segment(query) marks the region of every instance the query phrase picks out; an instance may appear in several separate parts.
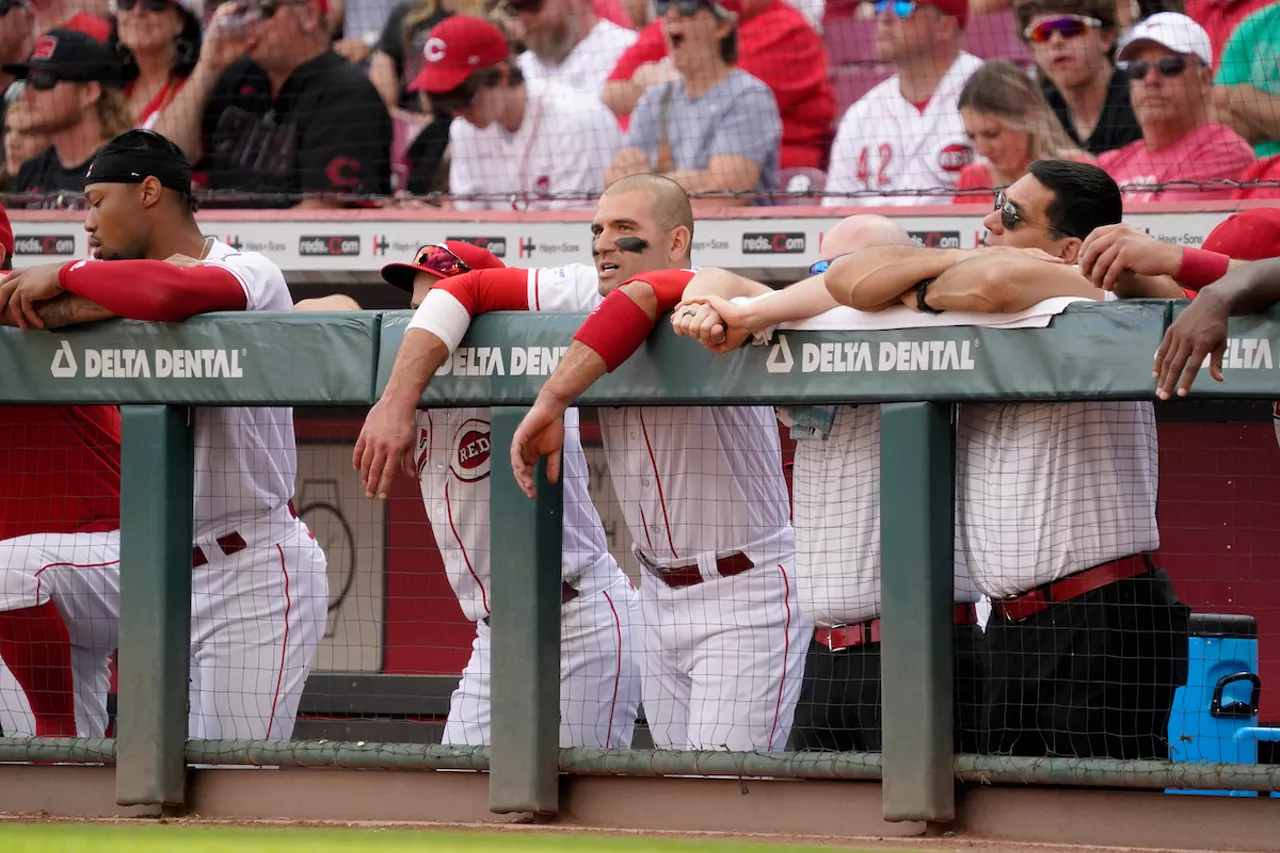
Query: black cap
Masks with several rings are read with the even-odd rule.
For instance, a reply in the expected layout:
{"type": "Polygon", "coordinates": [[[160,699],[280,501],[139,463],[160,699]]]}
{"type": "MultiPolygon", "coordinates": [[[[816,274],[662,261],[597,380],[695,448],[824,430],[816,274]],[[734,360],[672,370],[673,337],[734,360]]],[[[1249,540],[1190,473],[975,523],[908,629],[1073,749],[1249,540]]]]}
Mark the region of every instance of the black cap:
{"type": "Polygon", "coordinates": [[[111,48],[91,36],[76,30],[57,28],[50,30],[38,38],[30,56],[26,63],[10,63],[2,66],[2,71],[24,80],[32,70],[44,70],[52,73],[61,80],[72,82],[98,82],[106,84],[118,84],[122,82],[122,68],[111,48]]]}

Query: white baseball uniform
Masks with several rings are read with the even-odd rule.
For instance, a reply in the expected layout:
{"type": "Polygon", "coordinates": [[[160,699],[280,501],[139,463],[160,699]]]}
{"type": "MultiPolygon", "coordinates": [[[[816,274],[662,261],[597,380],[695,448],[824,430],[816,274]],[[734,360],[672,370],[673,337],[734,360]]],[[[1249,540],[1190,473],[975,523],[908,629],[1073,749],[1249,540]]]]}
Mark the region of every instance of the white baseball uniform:
{"type": "MultiPolygon", "coordinates": [[[[578,433],[577,410],[565,413],[562,581],[577,594],[562,603],[561,646],[560,745],[567,747],[630,747],[640,694],[640,675],[633,636],[637,593],[609,552],[601,522],[588,493],[588,472],[578,433]]],[[[426,511],[451,585],[466,616],[476,623],[477,633],[469,660],[453,695],[442,741],[447,744],[486,745],[490,742],[491,571],[490,566],[490,411],[486,408],[419,410],[415,461],[426,511]]]]}
{"type": "Polygon", "coordinates": [[[606,79],[616,65],[619,58],[638,38],[637,32],[600,18],[595,25],[558,65],[547,65],[530,50],[525,50],[518,58],[519,67],[526,81],[551,80],[565,87],[600,98],[606,79]]]}
{"type": "Polygon", "coordinates": [[[962,169],[973,160],[973,150],[966,136],[958,107],[959,95],[970,75],[983,63],[977,57],[961,52],[938,84],[928,103],[922,109],[902,96],[898,74],[882,82],[853,104],[841,119],[832,149],[823,206],[899,206],[950,203],[962,169]],[[881,196],[890,191],[922,191],[918,194],[881,196]],[[860,196],[843,195],[857,192],[868,193],[860,196]]]}
{"type": "Polygon", "coordinates": [[[459,210],[544,210],[590,208],[590,199],[602,192],[604,175],[622,141],[617,119],[599,101],[583,97],[583,93],[548,80],[536,80],[527,84],[528,101],[521,126],[512,134],[496,123],[480,130],[465,120],[454,121],[450,127],[450,194],[456,196],[501,194],[501,198],[457,199],[454,203],[459,210]]]}
{"type": "MultiPolygon", "coordinates": [[[[640,590],[644,659],[643,693],[646,716],[655,744],[661,748],[776,750],[785,748],[799,692],[809,624],[798,608],[793,570],[794,546],[777,427],[771,407],[627,407],[601,409],[599,415],[611,479],[633,539],[633,548],[648,572],[640,590]],[[664,570],[681,567],[697,581],[674,589],[660,579],[664,570]],[[718,569],[721,560],[740,560],[744,556],[754,565],[749,570],[723,577],[718,569]]],[[[498,300],[477,310],[521,309],[564,313],[593,311],[602,301],[595,267],[578,264],[553,269],[482,271],[498,284],[488,287],[485,299],[498,300]]],[[[460,302],[452,311],[469,312],[460,302]]]]}

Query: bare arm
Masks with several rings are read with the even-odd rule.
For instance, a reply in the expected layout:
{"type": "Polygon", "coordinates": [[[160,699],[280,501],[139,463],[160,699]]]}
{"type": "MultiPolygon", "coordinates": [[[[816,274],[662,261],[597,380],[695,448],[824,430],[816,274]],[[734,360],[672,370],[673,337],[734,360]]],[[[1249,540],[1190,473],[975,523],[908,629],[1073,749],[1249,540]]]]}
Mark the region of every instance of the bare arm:
{"type": "Polygon", "coordinates": [[[974,256],[967,250],[934,249],[909,246],[886,246],[869,248],[834,260],[822,277],[833,301],[861,310],[874,310],[897,302],[900,296],[923,280],[938,277],[954,265],[974,256]]]}
{"type": "Polygon", "coordinates": [[[1074,296],[1103,300],[1106,295],[1074,267],[1047,263],[1034,257],[1002,253],[996,256],[978,257],[956,264],[939,275],[927,288],[926,305],[937,310],[955,310],[985,313],[1011,313],[1026,309],[1048,298],[1074,296]]]}
{"type": "Polygon", "coordinates": [[[602,92],[602,102],[618,117],[629,115],[634,109],[636,104],[645,91],[645,87],[630,80],[616,80],[606,82],[602,92]]]}
{"type": "MultiPolygon", "coordinates": [[[[669,172],[665,175],[677,182],[689,193],[714,193],[725,192],[746,193],[757,188],[760,174],[759,166],[749,158],[738,155],[719,155],[711,157],[706,170],[680,170],[669,172]]],[[[749,199],[728,197],[707,200],[712,206],[734,206],[745,205],[749,199]]]]}
{"type": "Polygon", "coordinates": [[[1280,137],[1280,97],[1268,94],[1248,84],[1215,86],[1213,90],[1215,104],[1218,108],[1219,120],[1231,127],[1252,144],[1280,137]]]}
{"type": "Polygon", "coordinates": [[[399,96],[400,82],[396,74],[394,62],[391,57],[381,51],[375,50],[372,56],[368,76],[389,111],[395,111],[399,105],[399,96]]]}
{"type": "Polygon", "coordinates": [[[604,183],[606,187],[618,180],[631,175],[649,172],[650,168],[647,155],[640,148],[631,147],[621,149],[615,156],[612,164],[606,171],[604,183]]]}
{"type": "MultiPolygon", "coordinates": [[[[43,322],[43,328],[49,329],[115,318],[120,316],[82,297],[71,293],[64,293],[58,297],[39,303],[36,308],[37,314],[43,322]]],[[[0,313],[0,326],[17,326],[10,312],[0,313]]]]}
{"type": "Polygon", "coordinates": [[[684,290],[683,301],[688,302],[707,297],[714,296],[726,299],[742,297],[752,297],[772,292],[771,288],[763,284],[723,269],[709,267],[700,269],[694,276],[684,290]]]}

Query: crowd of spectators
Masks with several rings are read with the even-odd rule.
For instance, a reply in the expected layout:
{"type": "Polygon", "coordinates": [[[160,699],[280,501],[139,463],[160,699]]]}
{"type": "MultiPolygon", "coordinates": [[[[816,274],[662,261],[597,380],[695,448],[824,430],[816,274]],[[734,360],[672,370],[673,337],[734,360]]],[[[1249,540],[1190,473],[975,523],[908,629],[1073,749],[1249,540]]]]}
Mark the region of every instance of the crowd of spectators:
{"type": "Polygon", "coordinates": [[[203,205],[243,207],[431,206],[464,210],[585,208],[612,180],[641,171],[667,173],[710,206],[792,201],[788,191],[820,191],[827,206],[985,203],[1042,157],[1096,162],[1123,186],[1128,202],[1280,196],[1280,112],[1280,4],[1252,0],[495,0],[61,0],[0,0],[0,85],[6,86],[1,189],[14,207],[75,207],[87,165],[103,142],[128,127],[149,127],[174,140],[196,164],[203,205]],[[984,33],[997,23],[1004,45],[976,47],[969,38],[980,17],[984,33]]]}

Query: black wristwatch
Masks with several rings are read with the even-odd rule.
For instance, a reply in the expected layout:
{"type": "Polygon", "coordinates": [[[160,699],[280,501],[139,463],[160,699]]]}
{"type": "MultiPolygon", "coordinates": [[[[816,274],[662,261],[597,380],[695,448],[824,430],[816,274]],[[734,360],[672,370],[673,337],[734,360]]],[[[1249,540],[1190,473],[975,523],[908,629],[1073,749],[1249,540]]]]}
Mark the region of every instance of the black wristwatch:
{"type": "Polygon", "coordinates": [[[943,309],[937,309],[933,308],[926,303],[927,290],[928,286],[936,279],[929,278],[921,281],[914,288],[917,294],[916,302],[918,310],[922,312],[935,315],[943,313],[943,309]]]}

